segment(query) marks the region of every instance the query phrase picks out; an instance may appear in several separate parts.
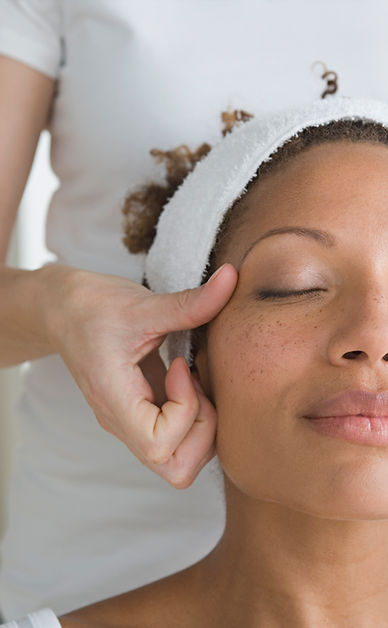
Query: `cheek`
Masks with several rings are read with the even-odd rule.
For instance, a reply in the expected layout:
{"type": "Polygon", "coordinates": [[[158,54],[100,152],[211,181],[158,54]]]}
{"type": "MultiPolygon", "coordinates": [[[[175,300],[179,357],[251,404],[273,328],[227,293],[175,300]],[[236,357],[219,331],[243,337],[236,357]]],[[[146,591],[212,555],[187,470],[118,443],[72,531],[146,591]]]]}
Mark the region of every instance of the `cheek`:
{"type": "Polygon", "coordinates": [[[304,321],[287,320],[280,316],[271,317],[250,315],[243,317],[219,317],[209,332],[208,343],[208,351],[212,386],[215,402],[222,405],[223,399],[236,395],[253,396],[257,395],[259,385],[261,394],[264,392],[267,401],[277,392],[287,387],[287,381],[295,382],[295,376],[306,368],[316,354],[318,339],[318,326],[314,324],[310,330],[304,321]]]}
{"type": "Polygon", "coordinates": [[[252,474],[254,468],[256,477],[268,477],[269,469],[273,468],[275,460],[279,459],[280,451],[290,437],[292,426],[291,416],[296,414],[302,386],[306,386],[312,362],[316,359],[319,326],[313,323],[307,326],[304,315],[303,320],[277,315],[269,317],[254,312],[243,316],[231,313],[222,317],[223,311],[209,330],[208,343],[208,353],[210,381],[218,416],[217,439],[217,451],[225,471],[236,485],[245,478],[254,481],[252,474]],[[280,429],[274,431],[274,421],[280,429]]]}

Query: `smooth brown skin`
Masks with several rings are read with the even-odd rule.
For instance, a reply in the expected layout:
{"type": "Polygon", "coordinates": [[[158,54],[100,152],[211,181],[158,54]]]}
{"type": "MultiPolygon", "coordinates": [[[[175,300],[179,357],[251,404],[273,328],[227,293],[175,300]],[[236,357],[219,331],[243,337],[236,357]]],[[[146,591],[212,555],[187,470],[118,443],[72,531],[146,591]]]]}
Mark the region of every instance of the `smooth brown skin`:
{"type": "Polygon", "coordinates": [[[251,189],[244,200],[248,207],[246,224],[236,233],[223,257],[239,268],[239,283],[230,301],[209,326],[208,344],[197,356],[196,363],[204,390],[216,402],[218,424],[217,449],[226,477],[227,521],[225,533],[213,551],[196,565],[157,582],[62,617],[62,627],[107,627],[245,628],[382,628],[388,626],[388,448],[357,444],[316,433],[301,419],[309,405],[348,388],[361,388],[376,392],[388,389],[388,363],[382,359],[388,350],[388,147],[340,141],[310,148],[251,189]],[[328,230],[339,243],[328,249],[311,238],[287,234],[272,236],[253,246],[240,268],[240,259],[252,242],[268,230],[289,225],[328,230]],[[298,290],[312,288],[322,289],[309,295],[259,300],[255,297],[260,290],[298,290]],[[353,361],[343,357],[347,351],[362,351],[353,361]]]}
{"type": "Polygon", "coordinates": [[[49,123],[55,85],[53,79],[12,58],[0,54],[0,361],[0,368],[54,354],[61,356],[103,429],[120,439],[140,461],[176,488],[188,488],[202,468],[215,454],[216,413],[213,406],[193,379],[182,357],[176,358],[167,372],[158,354],[158,348],[169,331],[197,327],[212,319],[228,301],[236,286],[238,272],[230,265],[225,266],[214,280],[198,288],[170,294],[155,294],[134,281],[112,275],[86,271],[61,264],[52,264],[33,271],[7,267],[6,258],[19,204],[31,166],[40,133],[49,123]]]}

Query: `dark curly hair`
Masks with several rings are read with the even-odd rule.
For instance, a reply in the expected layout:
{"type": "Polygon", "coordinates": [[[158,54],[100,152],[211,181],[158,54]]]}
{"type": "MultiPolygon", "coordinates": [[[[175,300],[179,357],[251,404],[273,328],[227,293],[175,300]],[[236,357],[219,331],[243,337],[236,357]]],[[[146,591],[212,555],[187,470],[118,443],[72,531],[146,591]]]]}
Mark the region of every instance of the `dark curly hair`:
{"type": "MultiPolygon", "coordinates": [[[[211,146],[204,142],[193,152],[187,145],[183,144],[174,149],[165,151],[157,148],[151,149],[150,153],[158,163],[164,162],[166,169],[166,181],[164,185],[151,182],[139,186],[126,197],[122,211],[125,217],[124,226],[125,235],[123,239],[123,243],[131,253],[148,252],[156,233],[156,224],[164,206],[195,165],[199,161],[211,150],[211,146]]],[[[242,110],[238,110],[231,112],[223,112],[221,115],[224,126],[222,132],[224,136],[239,122],[248,120],[252,115],[242,110]]]]}
{"type": "MultiPolygon", "coordinates": [[[[131,253],[148,252],[156,233],[156,225],[164,206],[194,167],[212,148],[209,144],[203,143],[194,151],[184,144],[174,149],[165,151],[154,147],[150,152],[157,162],[164,162],[166,169],[166,185],[150,182],[139,186],[126,197],[122,210],[124,217],[124,232],[123,243],[131,253]]],[[[310,146],[338,140],[347,140],[353,142],[367,142],[388,144],[388,129],[382,125],[372,121],[342,119],[318,126],[310,126],[288,140],[272,154],[270,160],[262,163],[257,170],[256,177],[251,180],[246,189],[246,194],[251,186],[310,146]]],[[[212,252],[212,259],[216,257],[221,244],[231,227],[231,222],[239,221],[241,211],[235,212],[237,203],[241,208],[241,204],[238,200],[225,215],[212,252]]],[[[254,117],[241,109],[231,112],[225,112],[221,114],[224,127],[222,131],[223,135],[231,131],[234,125],[254,117]]],[[[206,277],[212,274],[214,267],[210,264],[206,277]]]]}

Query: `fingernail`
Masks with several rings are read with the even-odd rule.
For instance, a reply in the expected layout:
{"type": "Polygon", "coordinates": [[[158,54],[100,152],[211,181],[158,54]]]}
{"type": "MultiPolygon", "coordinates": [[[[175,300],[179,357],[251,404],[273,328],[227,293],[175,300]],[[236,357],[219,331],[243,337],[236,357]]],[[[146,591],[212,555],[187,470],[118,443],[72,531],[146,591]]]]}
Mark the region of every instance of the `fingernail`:
{"type": "Polygon", "coordinates": [[[220,272],[226,264],[225,263],[219,267],[211,276],[206,283],[210,283],[220,272]]]}

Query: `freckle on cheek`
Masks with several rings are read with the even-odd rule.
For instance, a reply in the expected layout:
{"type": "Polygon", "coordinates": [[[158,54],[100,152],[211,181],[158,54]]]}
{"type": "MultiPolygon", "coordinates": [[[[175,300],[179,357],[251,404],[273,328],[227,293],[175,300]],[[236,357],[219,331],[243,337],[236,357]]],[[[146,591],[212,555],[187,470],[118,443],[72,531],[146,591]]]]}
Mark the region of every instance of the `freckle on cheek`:
{"type": "Polygon", "coordinates": [[[256,368],[252,368],[247,374],[247,380],[250,382],[254,382],[256,378],[257,371],[256,368]]]}

